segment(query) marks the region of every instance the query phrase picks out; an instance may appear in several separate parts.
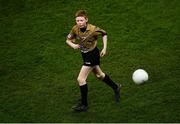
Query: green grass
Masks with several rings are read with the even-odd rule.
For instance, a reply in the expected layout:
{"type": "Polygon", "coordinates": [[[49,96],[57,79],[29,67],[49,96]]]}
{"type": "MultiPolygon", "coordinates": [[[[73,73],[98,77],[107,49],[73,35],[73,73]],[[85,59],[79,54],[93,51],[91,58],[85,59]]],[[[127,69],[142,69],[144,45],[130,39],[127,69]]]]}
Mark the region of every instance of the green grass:
{"type": "MultiPolygon", "coordinates": [[[[179,79],[180,35],[179,31],[180,27],[180,23],[179,8],[180,4],[179,0],[110,0],[79,0],[75,1],[65,0],[54,0],[50,1],[46,0],[0,0],[0,97],[0,122],[180,122],[180,88],[179,79]],[[113,93],[110,88],[90,74],[88,78],[89,94],[88,93],[89,104],[89,108],[88,112],[82,113],[72,113],[71,108],[77,101],[80,95],[76,79],[81,67],[82,61],[79,52],[69,48],[65,43],[66,37],[74,23],[74,13],[81,8],[86,9],[89,15],[89,22],[99,26],[108,31],[108,55],[101,59],[101,66],[104,71],[110,75],[112,79],[123,84],[121,102],[117,105],[113,99],[113,93]],[[150,80],[145,85],[135,85],[132,81],[131,77],[134,70],[140,68],[144,68],[149,74],[150,80]]],[[[101,39],[98,44],[101,49],[101,39]]]]}

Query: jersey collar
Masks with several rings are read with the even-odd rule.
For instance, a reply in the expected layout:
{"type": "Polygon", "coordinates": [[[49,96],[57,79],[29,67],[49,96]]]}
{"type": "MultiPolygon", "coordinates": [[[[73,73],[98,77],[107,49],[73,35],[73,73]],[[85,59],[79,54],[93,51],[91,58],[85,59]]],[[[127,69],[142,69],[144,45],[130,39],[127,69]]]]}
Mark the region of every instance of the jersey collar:
{"type": "Polygon", "coordinates": [[[90,29],[90,24],[87,23],[87,27],[86,31],[89,31],[90,29]]]}

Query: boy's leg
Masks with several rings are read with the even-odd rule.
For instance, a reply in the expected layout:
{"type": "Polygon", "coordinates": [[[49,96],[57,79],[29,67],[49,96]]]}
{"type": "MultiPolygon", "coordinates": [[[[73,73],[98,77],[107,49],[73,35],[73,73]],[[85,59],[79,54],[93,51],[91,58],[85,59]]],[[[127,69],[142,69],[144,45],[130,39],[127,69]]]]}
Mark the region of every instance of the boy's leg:
{"type": "Polygon", "coordinates": [[[81,69],[78,77],[77,80],[79,84],[81,96],[81,103],[73,107],[74,110],[77,111],[85,111],[87,110],[88,102],[87,104],[87,99],[88,87],[86,81],[88,75],[92,69],[92,67],[88,66],[82,66],[82,67],[81,69]]]}
{"type": "Polygon", "coordinates": [[[97,78],[101,80],[111,87],[111,88],[115,90],[116,88],[117,90],[117,86],[118,87],[116,83],[114,83],[108,75],[103,72],[102,71],[100,67],[99,66],[96,66],[93,68],[93,72],[97,78]]]}
{"type": "Polygon", "coordinates": [[[104,82],[114,90],[115,94],[115,99],[118,103],[120,96],[120,89],[121,85],[120,84],[118,85],[115,83],[113,81],[107,74],[103,73],[100,67],[99,66],[95,66],[93,69],[93,73],[94,73],[96,77],[104,82]]]}

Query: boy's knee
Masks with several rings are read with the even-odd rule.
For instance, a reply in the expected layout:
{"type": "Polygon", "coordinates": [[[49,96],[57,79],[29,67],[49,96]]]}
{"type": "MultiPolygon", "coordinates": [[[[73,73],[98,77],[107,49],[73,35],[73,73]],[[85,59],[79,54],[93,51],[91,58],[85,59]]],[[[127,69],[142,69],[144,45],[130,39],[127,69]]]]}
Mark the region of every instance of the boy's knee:
{"type": "Polygon", "coordinates": [[[86,84],[86,80],[82,78],[79,78],[78,76],[77,80],[79,84],[79,85],[83,85],[86,84]]]}
{"type": "Polygon", "coordinates": [[[105,74],[103,73],[99,74],[95,74],[98,79],[103,80],[105,76],[105,74]]]}

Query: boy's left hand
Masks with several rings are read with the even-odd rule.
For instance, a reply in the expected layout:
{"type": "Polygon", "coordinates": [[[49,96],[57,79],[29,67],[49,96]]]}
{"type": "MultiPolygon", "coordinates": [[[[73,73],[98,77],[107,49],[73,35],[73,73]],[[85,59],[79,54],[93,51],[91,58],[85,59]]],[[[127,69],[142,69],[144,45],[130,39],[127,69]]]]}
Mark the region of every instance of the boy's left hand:
{"type": "Polygon", "coordinates": [[[102,57],[106,55],[106,50],[104,49],[103,48],[101,52],[100,53],[101,58],[102,57]]]}

